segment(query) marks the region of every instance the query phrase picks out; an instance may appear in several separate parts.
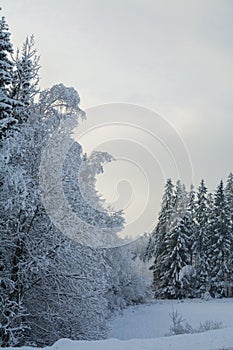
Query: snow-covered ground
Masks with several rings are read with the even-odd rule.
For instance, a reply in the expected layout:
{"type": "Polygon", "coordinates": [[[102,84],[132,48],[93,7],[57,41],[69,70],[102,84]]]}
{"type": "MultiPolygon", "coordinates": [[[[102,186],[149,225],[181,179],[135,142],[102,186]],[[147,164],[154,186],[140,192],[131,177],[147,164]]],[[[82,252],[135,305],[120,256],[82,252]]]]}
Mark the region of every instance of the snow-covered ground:
{"type": "MultiPolygon", "coordinates": [[[[102,341],[73,341],[65,339],[61,339],[52,346],[43,349],[58,350],[224,350],[233,349],[233,299],[228,299],[224,300],[212,300],[208,301],[192,300],[187,300],[183,302],[173,301],[161,301],[153,302],[149,304],[131,307],[123,311],[121,315],[113,319],[110,324],[111,328],[109,335],[110,339],[102,341]],[[163,336],[168,333],[171,322],[169,315],[173,310],[177,310],[193,327],[197,327],[199,323],[207,320],[222,321],[224,328],[210,331],[204,333],[167,336],[163,336]]],[[[26,347],[20,349],[31,350],[36,348],[26,347]]],[[[21,348],[7,348],[12,350],[16,350],[21,348]]]]}
{"type": "Polygon", "coordinates": [[[117,338],[123,340],[135,338],[156,338],[166,335],[169,331],[171,320],[169,315],[173,310],[177,310],[181,316],[195,328],[198,328],[200,323],[208,320],[217,321],[221,321],[224,327],[233,326],[233,299],[212,299],[209,301],[205,301],[198,299],[194,300],[177,301],[175,300],[155,301],[149,304],[140,305],[135,307],[130,307],[123,311],[121,315],[113,319],[111,323],[111,330],[109,333],[109,338],[117,338]]]}

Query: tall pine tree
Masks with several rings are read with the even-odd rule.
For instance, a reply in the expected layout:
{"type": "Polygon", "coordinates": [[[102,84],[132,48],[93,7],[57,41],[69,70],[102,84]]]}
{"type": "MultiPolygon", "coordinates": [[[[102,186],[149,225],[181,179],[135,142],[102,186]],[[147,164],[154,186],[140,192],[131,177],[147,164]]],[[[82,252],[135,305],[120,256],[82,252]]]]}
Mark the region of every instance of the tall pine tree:
{"type": "Polygon", "coordinates": [[[211,263],[211,292],[218,296],[227,296],[227,290],[230,276],[231,268],[230,264],[231,248],[232,250],[231,242],[230,221],[227,212],[227,205],[225,196],[224,191],[223,182],[221,181],[216,191],[215,195],[213,211],[212,210],[213,216],[211,223],[212,240],[212,244],[210,253],[211,263]]]}
{"type": "Polygon", "coordinates": [[[225,188],[226,206],[227,218],[228,216],[229,229],[231,244],[231,250],[229,260],[229,269],[230,269],[228,285],[228,296],[232,297],[233,295],[233,173],[230,173],[227,179],[226,187],[225,188]]]}
{"type": "Polygon", "coordinates": [[[182,268],[190,263],[190,256],[188,251],[189,241],[189,215],[187,209],[187,195],[184,187],[179,180],[177,182],[174,197],[174,201],[171,225],[170,226],[165,235],[165,248],[162,254],[161,260],[163,268],[163,273],[160,292],[160,297],[171,298],[178,298],[183,296],[180,275],[182,268]]]}
{"type": "Polygon", "coordinates": [[[197,202],[196,217],[197,227],[195,240],[193,250],[197,280],[196,279],[197,284],[196,286],[197,296],[201,296],[207,291],[208,287],[208,273],[207,258],[208,236],[207,232],[208,230],[208,212],[207,189],[204,180],[201,180],[200,186],[199,186],[197,194],[197,202]]]}
{"type": "Polygon", "coordinates": [[[172,183],[168,179],[165,190],[165,194],[163,198],[162,209],[160,215],[160,219],[157,228],[157,243],[155,249],[155,259],[154,264],[151,268],[153,271],[153,287],[156,297],[169,298],[178,298],[183,296],[182,284],[180,276],[181,271],[185,266],[190,264],[189,244],[190,216],[187,209],[187,194],[183,185],[178,181],[176,186],[175,193],[173,193],[172,183]]]}
{"type": "Polygon", "coordinates": [[[13,75],[13,63],[9,56],[13,53],[13,49],[12,45],[10,41],[10,35],[9,31],[8,26],[5,20],[5,16],[0,19],[0,139],[4,138],[7,132],[16,121],[13,117],[13,108],[14,100],[10,96],[10,87],[12,83],[13,75]]]}
{"type": "Polygon", "coordinates": [[[20,55],[19,49],[17,52],[15,60],[15,69],[13,73],[13,76],[11,92],[11,97],[18,102],[14,110],[14,116],[17,120],[19,125],[21,124],[29,119],[30,110],[35,96],[39,92],[38,85],[39,81],[39,77],[38,73],[40,68],[39,61],[39,57],[37,56],[37,52],[35,48],[34,37],[32,36],[26,38],[20,55]]]}
{"type": "Polygon", "coordinates": [[[154,245],[154,250],[153,255],[154,263],[150,268],[153,272],[153,290],[157,296],[160,292],[162,279],[163,278],[164,270],[162,263],[162,258],[166,249],[165,238],[168,231],[170,227],[173,212],[174,200],[173,185],[171,179],[168,179],[166,183],[165,188],[164,194],[162,200],[161,209],[159,214],[158,223],[153,233],[152,233],[154,245]]]}

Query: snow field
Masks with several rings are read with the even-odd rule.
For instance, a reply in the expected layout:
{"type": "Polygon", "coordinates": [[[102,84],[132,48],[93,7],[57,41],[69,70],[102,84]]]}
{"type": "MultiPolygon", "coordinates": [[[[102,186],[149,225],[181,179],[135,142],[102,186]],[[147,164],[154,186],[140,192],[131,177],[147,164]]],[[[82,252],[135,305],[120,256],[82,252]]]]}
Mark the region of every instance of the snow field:
{"type": "MultiPolygon", "coordinates": [[[[44,350],[229,350],[233,350],[233,327],[220,330],[210,331],[204,333],[185,335],[179,335],[168,337],[163,337],[151,339],[133,339],[124,341],[116,339],[111,339],[100,341],[72,341],[68,339],[62,339],[56,342],[53,346],[44,348],[44,350]]],[[[9,350],[35,350],[35,348],[29,347],[25,347],[21,348],[6,348],[9,350]]]]}
{"type": "Polygon", "coordinates": [[[138,338],[152,338],[165,336],[169,331],[171,320],[169,315],[173,310],[177,310],[182,316],[188,322],[195,328],[199,326],[200,322],[211,321],[222,321],[223,327],[233,327],[233,299],[212,299],[209,301],[205,301],[198,299],[180,301],[174,300],[155,301],[149,304],[146,304],[130,307],[124,310],[121,315],[113,319],[110,325],[111,329],[109,333],[109,338],[117,338],[123,340],[138,338]]]}
{"type": "MultiPolygon", "coordinates": [[[[109,339],[98,341],[74,341],[67,339],[61,339],[50,347],[42,348],[45,350],[233,350],[233,299],[204,301],[200,300],[186,300],[182,302],[176,301],[156,301],[148,304],[131,307],[123,311],[121,315],[113,319],[110,323],[111,329],[109,333],[109,339]],[[197,327],[199,323],[208,320],[222,321],[224,328],[195,334],[189,334],[170,336],[163,336],[168,333],[171,322],[169,315],[173,309],[178,311],[193,327],[197,327]]],[[[35,350],[35,348],[29,347],[21,348],[6,348],[9,350],[35,350]]]]}

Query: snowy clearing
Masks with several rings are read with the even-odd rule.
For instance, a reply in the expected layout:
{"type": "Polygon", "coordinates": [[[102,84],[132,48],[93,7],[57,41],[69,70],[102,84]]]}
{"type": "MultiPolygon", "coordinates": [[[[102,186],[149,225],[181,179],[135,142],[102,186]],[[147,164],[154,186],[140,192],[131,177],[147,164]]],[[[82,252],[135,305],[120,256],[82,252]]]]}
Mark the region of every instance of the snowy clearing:
{"type": "Polygon", "coordinates": [[[171,323],[169,314],[174,310],[177,310],[194,328],[198,327],[200,323],[208,320],[217,321],[222,321],[223,327],[233,327],[233,298],[229,299],[213,299],[209,301],[204,301],[199,299],[179,301],[173,300],[155,301],[149,304],[146,304],[130,307],[123,311],[121,315],[113,319],[111,323],[111,330],[109,333],[109,338],[117,338],[123,340],[138,338],[155,338],[165,336],[169,331],[171,323]]]}
{"type": "MultiPolygon", "coordinates": [[[[159,301],[148,304],[131,307],[123,311],[122,314],[111,321],[111,330],[108,337],[117,339],[109,339],[101,341],[73,341],[66,339],[62,339],[56,342],[53,346],[44,348],[52,350],[168,350],[233,350],[233,299],[213,300],[208,301],[194,300],[185,300],[184,302],[174,301],[159,301]],[[200,322],[211,320],[222,321],[224,328],[203,333],[171,336],[163,336],[168,333],[171,322],[169,315],[172,311],[172,309],[176,310],[189,322],[194,326],[198,326],[200,322]]],[[[22,349],[29,350],[35,350],[35,348],[27,347],[22,348],[7,348],[13,350],[22,349]]]]}
{"type": "MultiPolygon", "coordinates": [[[[233,327],[220,330],[212,331],[195,335],[180,335],[169,337],[165,337],[150,339],[135,339],[123,341],[116,339],[110,339],[102,341],[73,341],[66,339],[62,339],[55,343],[53,346],[44,348],[45,350],[49,349],[52,350],[169,350],[233,350],[233,327]]],[[[22,348],[7,348],[10,350],[35,350],[35,348],[27,347],[22,348]]]]}

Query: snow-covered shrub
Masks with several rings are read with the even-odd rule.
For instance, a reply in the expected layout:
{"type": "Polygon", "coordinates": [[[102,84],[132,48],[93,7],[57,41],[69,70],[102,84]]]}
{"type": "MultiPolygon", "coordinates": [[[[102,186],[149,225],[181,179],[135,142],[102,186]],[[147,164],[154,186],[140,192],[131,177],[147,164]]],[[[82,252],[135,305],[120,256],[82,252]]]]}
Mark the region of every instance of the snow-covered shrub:
{"type": "Polygon", "coordinates": [[[107,291],[105,295],[108,302],[108,306],[110,313],[121,309],[129,305],[141,303],[145,301],[148,295],[147,288],[144,278],[141,278],[135,270],[134,263],[132,259],[132,249],[130,245],[128,246],[116,247],[116,248],[105,250],[104,254],[104,258],[105,258],[109,267],[106,275],[107,279],[107,291]]]}
{"type": "Polygon", "coordinates": [[[202,323],[201,322],[198,329],[198,333],[201,332],[205,332],[211,330],[220,329],[224,326],[223,325],[221,321],[219,321],[208,320],[206,321],[202,323]]]}
{"type": "Polygon", "coordinates": [[[178,311],[173,309],[171,313],[169,315],[171,320],[171,324],[169,333],[167,335],[189,334],[192,333],[200,333],[205,332],[211,330],[221,329],[223,326],[221,321],[217,321],[209,320],[205,321],[198,326],[198,328],[194,328],[190,323],[188,323],[178,311]]]}
{"type": "Polygon", "coordinates": [[[191,333],[195,333],[194,329],[193,328],[182,316],[177,310],[171,310],[173,311],[169,314],[171,321],[170,332],[167,334],[170,335],[187,334],[191,333]]]}

